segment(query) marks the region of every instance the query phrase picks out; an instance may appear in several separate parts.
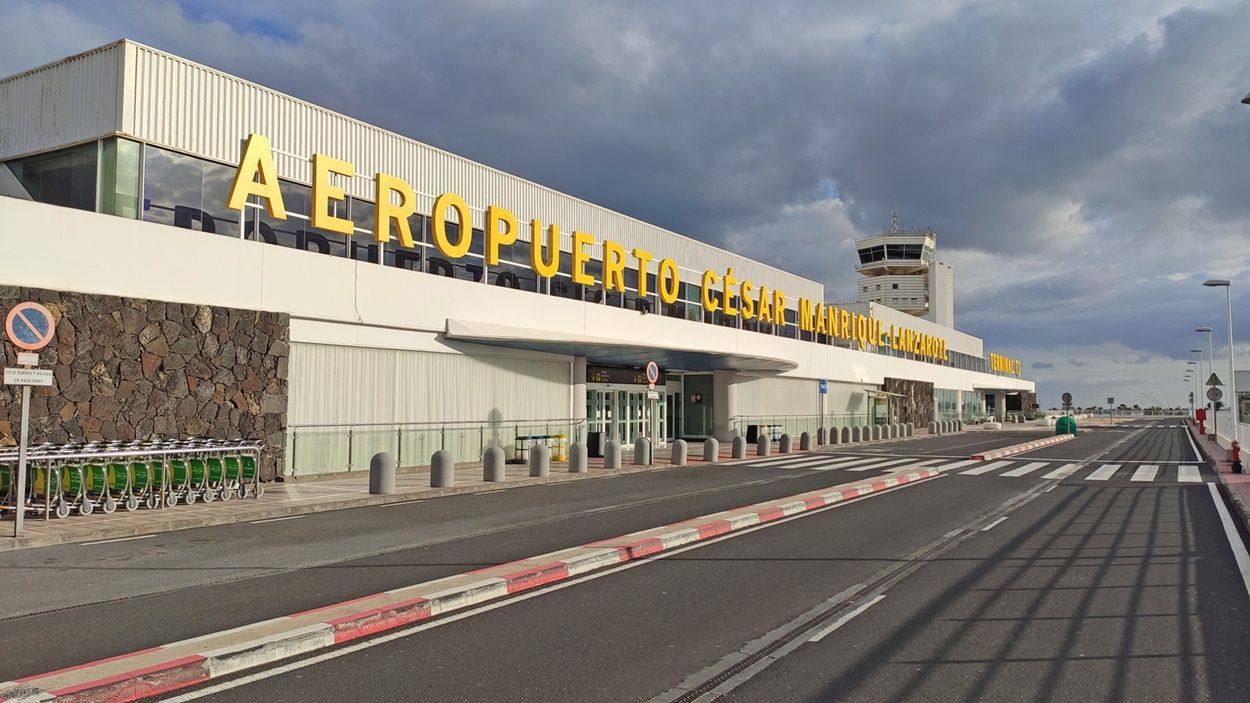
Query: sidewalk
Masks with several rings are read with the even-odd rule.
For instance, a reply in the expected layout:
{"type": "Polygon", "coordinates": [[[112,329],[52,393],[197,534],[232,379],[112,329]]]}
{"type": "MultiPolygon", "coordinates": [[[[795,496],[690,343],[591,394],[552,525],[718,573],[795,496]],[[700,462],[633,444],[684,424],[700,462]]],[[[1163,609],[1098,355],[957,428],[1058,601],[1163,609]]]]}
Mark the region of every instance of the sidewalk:
{"type": "MultiPolygon", "coordinates": [[[[319,512],[426,499],[452,495],[477,493],[671,468],[668,450],[656,451],[655,465],[633,465],[631,452],[623,452],[621,469],[603,469],[603,458],[591,458],[585,474],[568,474],[568,462],[552,462],[547,477],[530,477],[528,465],[506,464],[506,481],[499,483],[484,482],[482,463],[457,463],[455,486],[443,488],[431,488],[429,467],[404,468],[396,475],[396,492],[385,495],[368,494],[368,470],[324,477],[310,476],[263,484],[264,494],[260,499],[241,498],[150,510],[142,508],[134,512],[118,511],[108,516],[97,510],[87,517],[74,513],[63,519],[27,515],[21,537],[12,537],[12,518],[6,515],[0,522],[0,551],[120,538],[217,525],[271,519],[319,512]]],[[[689,456],[688,466],[703,465],[701,445],[696,456],[689,456]]],[[[719,463],[731,461],[731,449],[722,444],[719,463]]],[[[754,458],[753,448],[748,454],[748,460],[754,458]]]]}
{"type": "MultiPolygon", "coordinates": [[[[1216,472],[1220,484],[1236,511],[1244,527],[1250,531],[1250,473],[1236,474],[1232,472],[1231,463],[1228,458],[1228,450],[1215,441],[1199,435],[1192,422],[1186,421],[1186,428],[1199,451],[1216,472]]],[[[1247,465],[1243,454],[1243,468],[1247,465]]]]}

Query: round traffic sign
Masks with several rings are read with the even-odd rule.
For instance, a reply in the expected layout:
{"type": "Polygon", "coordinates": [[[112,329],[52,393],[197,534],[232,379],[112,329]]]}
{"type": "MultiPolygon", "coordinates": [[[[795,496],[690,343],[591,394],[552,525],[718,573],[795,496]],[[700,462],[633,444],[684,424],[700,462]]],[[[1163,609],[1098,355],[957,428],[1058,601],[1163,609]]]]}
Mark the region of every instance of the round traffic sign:
{"type": "Polygon", "coordinates": [[[645,367],[646,373],[646,377],[649,383],[653,385],[658,382],[659,376],[659,369],[658,364],[654,361],[649,361],[645,367]]]}
{"type": "Polygon", "coordinates": [[[55,332],[55,322],[51,312],[45,307],[35,302],[22,302],[11,309],[6,319],[5,328],[9,340],[20,349],[27,351],[39,351],[50,343],[55,332]]]}
{"type": "Polygon", "coordinates": [[[1207,390],[1206,394],[1208,399],[1214,402],[1217,402],[1221,400],[1223,396],[1222,390],[1216,387],[1212,387],[1207,390]]]}
{"type": "Polygon", "coordinates": [[[1061,395],[1063,403],[1072,403],[1072,397],[1071,393],[1066,392],[1061,395]]]}

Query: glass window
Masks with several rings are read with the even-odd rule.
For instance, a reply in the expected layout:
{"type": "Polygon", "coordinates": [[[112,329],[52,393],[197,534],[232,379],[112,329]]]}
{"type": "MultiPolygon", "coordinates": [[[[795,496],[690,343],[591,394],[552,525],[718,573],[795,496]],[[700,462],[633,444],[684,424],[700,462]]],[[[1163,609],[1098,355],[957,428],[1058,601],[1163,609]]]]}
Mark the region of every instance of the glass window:
{"type": "Polygon", "coordinates": [[[100,212],[134,219],[139,217],[140,171],[142,145],[131,140],[119,138],[104,139],[101,146],[101,165],[100,212]]]}
{"type": "Polygon", "coordinates": [[[99,147],[97,142],[93,141],[88,143],[7,162],[7,166],[32,199],[39,202],[91,211],[96,211],[97,164],[99,147]]]}
{"type": "Polygon", "coordinates": [[[148,145],[144,148],[143,189],[143,220],[235,237],[239,236],[239,213],[225,208],[234,169],[230,167],[148,145]]]}
{"type": "MultiPolygon", "coordinates": [[[[380,246],[373,234],[375,211],[374,202],[352,197],[350,201],[350,207],[351,219],[354,224],[354,231],[350,239],[350,256],[356,260],[376,263],[380,261],[380,246]]],[[[392,245],[397,242],[392,239],[392,245]]]]}

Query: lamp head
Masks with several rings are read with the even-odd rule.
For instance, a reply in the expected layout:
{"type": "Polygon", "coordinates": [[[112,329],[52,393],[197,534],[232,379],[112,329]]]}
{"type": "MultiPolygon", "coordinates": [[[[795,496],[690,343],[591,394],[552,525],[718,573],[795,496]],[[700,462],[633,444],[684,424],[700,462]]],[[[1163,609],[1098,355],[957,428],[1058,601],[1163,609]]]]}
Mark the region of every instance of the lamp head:
{"type": "Polygon", "coordinates": [[[1227,279],[1209,279],[1204,281],[1203,285],[1209,287],[1229,287],[1231,282],[1227,279]]]}
{"type": "Polygon", "coordinates": [[[1204,333],[1212,333],[1212,328],[1204,326],[1200,327],[1194,329],[1195,332],[1204,333]]]}

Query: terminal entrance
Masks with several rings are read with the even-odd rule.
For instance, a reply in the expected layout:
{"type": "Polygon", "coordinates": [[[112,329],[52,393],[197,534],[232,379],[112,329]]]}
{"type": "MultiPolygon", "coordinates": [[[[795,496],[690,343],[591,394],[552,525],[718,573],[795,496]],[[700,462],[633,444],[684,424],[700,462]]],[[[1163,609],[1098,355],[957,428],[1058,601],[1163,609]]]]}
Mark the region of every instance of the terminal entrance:
{"type": "Polygon", "coordinates": [[[588,401],[587,415],[588,431],[601,433],[603,441],[616,440],[625,448],[632,444],[638,437],[651,436],[656,446],[665,446],[670,439],[668,418],[671,399],[667,399],[663,388],[657,387],[660,398],[655,401],[648,399],[646,387],[639,390],[599,389],[588,383],[587,397],[588,401]],[[656,412],[651,416],[652,406],[656,412]]]}

